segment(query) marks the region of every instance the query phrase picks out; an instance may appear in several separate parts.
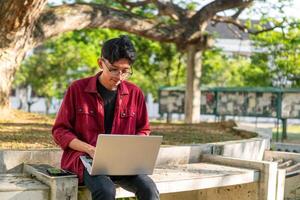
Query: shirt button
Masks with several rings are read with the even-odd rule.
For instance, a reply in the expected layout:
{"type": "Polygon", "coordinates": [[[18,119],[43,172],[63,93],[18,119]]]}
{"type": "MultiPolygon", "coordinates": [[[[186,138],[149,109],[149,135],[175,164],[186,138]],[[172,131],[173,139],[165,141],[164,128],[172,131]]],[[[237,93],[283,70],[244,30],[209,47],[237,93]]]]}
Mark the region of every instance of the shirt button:
{"type": "Polygon", "coordinates": [[[89,112],[92,114],[95,112],[92,110],[89,112]]]}
{"type": "Polygon", "coordinates": [[[123,118],[125,115],[124,111],[121,115],[123,118]]]}

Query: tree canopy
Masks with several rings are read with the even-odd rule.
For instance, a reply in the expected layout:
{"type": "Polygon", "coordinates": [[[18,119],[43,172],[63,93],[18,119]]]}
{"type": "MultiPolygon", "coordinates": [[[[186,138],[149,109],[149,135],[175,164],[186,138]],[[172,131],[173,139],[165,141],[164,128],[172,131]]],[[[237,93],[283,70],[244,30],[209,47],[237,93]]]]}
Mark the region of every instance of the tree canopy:
{"type": "MultiPolygon", "coordinates": [[[[60,37],[48,41],[41,46],[35,49],[34,52],[25,59],[16,75],[15,85],[31,85],[36,93],[41,96],[61,98],[70,82],[83,77],[90,76],[99,71],[97,59],[100,55],[101,46],[101,42],[113,37],[116,37],[125,32],[107,30],[86,30],[69,32],[64,34],[60,37]]],[[[136,47],[138,58],[133,67],[134,73],[130,81],[137,83],[145,92],[151,92],[157,98],[157,89],[161,86],[174,86],[180,84],[184,84],[185,70],[183,66],[183,55],[177,51],[173,44],[167,44],[151,41],[148,39],[131,35],[130,36],[136,47]]]]}
{"type": "MultiPolygon", "coordinates": [[[[272,86],[289,87],[299,87],[299,28],[295,22],[295,25],[289,27],[283,31],[275,30],[251,37],[258,51],[253,53],[249,58],[238,55],[230,56],[226,55],[221,49],[214,48],[205,52],[202,57],[203,63],[201,82],[203,86],[219,87],[256,86],[268,87],[272,86]]],[[[99,69],[96,60],[100,56],[101,42],[113,37],[126,33],[107,29],[99,30],[90,29],[65,33],[60,37],[49,40],[41,46],[35,49],[34,53],[26,58],[16,76],[15,85],[31,85],[37,94],[41,96],[62,98],[64,92],[71,81],[96,73],[99,69]]],[[[161,43],[140,37],[130,35],[137,49],[138,57],[137,61],[134,65],[134,74],[130,81],[137,83],[145,92],[150,92],[156,99],[158,88],[162,86],[173,86],[184,85],[185,81],[185,55],[177,51],[176,46],[172,44],[161,43]]]]}
{"type": "MultiPolygon", "coordinates": [[[[158,42],[171,43],[176,46],[177,50],[186,55],[186,95],[191,98],[186,98],[185,107],[185,120],[190,123],[199,121],[200,97],[199,91],[202,65],[201,60],[203,52],[212,46],[213,35],[206,30],[210,23],[225,23],[230,24],[236,27],[241,31],[253,34],[257,34],[276,29],[277,28],[286,26],[286,19],[275,20],[267,26],[253,26],[249,23],[245,23],[239,18],[241,14],[255,3],[261,1],[247,0],[217,0],[204,2],[192,1],[188,3],[185,1],[166,1],[152,0],[136,1],[118,0],[114,1],[98,0],[94,2],[76,1],[75,3],[52,6],[46,6],[47,0],[12,0],[10,1],[0,1],[0,38],[1,42],[0,51],[0,77],[0,107],[4,107],[8,105],[8,101],[9,93],[14,75],[26,52],[51,38],[63,33],[70,31],[95,28],[102,29],[113,29],[129,33],[158,42]],[[224,15],[227,10],[229,14],[224,15]]],[[[272,9],[279,8],[289,0],[276,0],[276,2],[272,1],[272,9]]],[[[262,20],[268,21],[266,15],[262,14],[262,20]]]]}

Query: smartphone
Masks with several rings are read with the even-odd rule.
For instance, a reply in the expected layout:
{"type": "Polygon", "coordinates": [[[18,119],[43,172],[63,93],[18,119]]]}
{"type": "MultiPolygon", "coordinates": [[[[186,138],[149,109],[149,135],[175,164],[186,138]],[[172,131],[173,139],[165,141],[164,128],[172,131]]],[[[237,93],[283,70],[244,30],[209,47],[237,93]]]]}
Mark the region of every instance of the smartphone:
{"type": "Polygon", "coordinates": [[[47,173],[51,176],[61,176],[74,175],[73,173],[66,171],[62,169],[52,167],[47,169],[47,173]]]}

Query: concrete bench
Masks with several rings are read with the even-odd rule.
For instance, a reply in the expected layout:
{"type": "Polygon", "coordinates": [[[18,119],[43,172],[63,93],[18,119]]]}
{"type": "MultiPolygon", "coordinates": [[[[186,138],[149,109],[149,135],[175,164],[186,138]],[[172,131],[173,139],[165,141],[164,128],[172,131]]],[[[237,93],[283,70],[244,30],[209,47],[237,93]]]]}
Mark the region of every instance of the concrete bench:
{"type": "MultiPolygon", "coordinates": [[[[155,169],[155,173],[151,176],[156,183],[161,194],[182,192],[187,191],[203,190],[211,188],[215,188],[226,187],[234,185],[238,185],[242,188],[243,184],[254,183],[258,185],[256,193],[257,193],[257,199],[262,199],[271,200],[275,199],[276,193],[276,187],[277,167],[276,163],[268,162],[249,161],[240,159],[227,158],[222,156],[204,155],[201,158],[199,163],[183,164],[175,166],[168,166],[155,169]]],[[[50,199],[76,199],[76,196],[64,193],[61,193],[61,191],[74,191],[63,187],[70,186],[68,178],[69,179],[74,177],[54,178],[60,180],[60,187],[57,187],[60,191],[55,193],[56,197],[50,199]],[[65,178],[66,183],[63,183],[65,178]]],[[[39,170],[35,170],[32,166],[28,165],[23,168],[28,172],[43,182],[46,183],[44,179],[48,175],[42,175],[42,178],[39,170]]],[[[80,187],[78,192],[78,199],[91,199],[89,191],[84,187],[80,187]]],[[[117,197],[131,197],[135,195],[121,188],[117,188],[117,197]]],[[[72,194],[77,194],[75,190],[72,194]]],[[[50,194],[54,194],[52,190],[50,194]]]]}
{"type": "MultiPolygon", "coordinates": [[[[227,186],[259,182],[259,171],[257,170],[234,167],[204,162],[201,163],[185,164],[177,166],[171,166],[164,168],[156,168],[153,175],[151,176],[156,183],[161,194],[189,191],[202,190],[210,188],[217,188],[227,186]]],[[[8,174],[0,176],[0,194],[1,200],[6,200],[10,199],[17,200],[37,200],[44,199],[59,200],[68,199],[72,200],[79,199],[91,199],[90,194],[86,187],[79,187],[79,191],[77,188],[77,178],[73,176],[55,177],[50,176],[44,171],[50,166],[46,165],[24,165],[24,170],[25,174],[8,174]]],[[[117,189],[117,198],[126,197],[133,197],[133,194],[119,187],[117,189]]]]}
{"type": "MultiPolygon", "coordinates": [[[[161,147],[156,164],[155,172],[152,177],[155,181],[162,195],[162,199],[166,200],[163,194],[172,194],[169,199],[175,200],[183,199],[187,200],[192,199],[222,199],[223,194],[231,199],[247,200],[258,199],[275,200],[276,192],[277,188],[272,186],[276,185],[277,171],[277,167],[276,163],[267,162],[261,161],[264,150],[268,147],[268,139],[255,138],[245,141],[238,141],[222,143],[200,144],[194,145],[161,147]],[[235,159],[221,156],[209,155],[210,154],[217,154],[229,156],[234,152],[235,159]],[[252,196],[247,195],[242,197],[236,194],[245,194],[243,193],[252,194],[252,196]],[[194,196],[188,197],[190,193],[197,193],[197,197],[194,196]],[[258,160],[248,161],[253,158],[258,158],[258,160]],[[216,188],[217,192],[210,192],[215,190],[216,188]],[[184,197],[180,196],[184,192],[184,197]]],[[[35,178],[32,179],[41,185],[35,188],[44,187],[44,199],[71,199],[90,199],[90,194],[85,187],[81,187],[77,188],[75,181],[64,182],[65,178],[54,179],[45,175],[38,169],[28,166],[23,168],[22,163],[43,164],[48,164],[59,168],[61,153],[60,149],[53,150],[11,151],[0,151],[0,173],[7,174],[4,176],[15,176],[15,173],[25,172],[35,178]],[[71,184],[71,188],[67,189],[58,189],[67,186],[71,184]],[[64,195],[62,198],[58,195],[64,195]]],[[[121,188],[117,188],[117,197],[129,197],[134,195],[121,188]]],[[[5,200],[5,198],[1,198],[7,190],[5,184],[0,187],[0,199],[5,200]]],[[[11,200],[24,200],[27,198],[21,198],[22,195],[16,195],[17,198],[7,198],[11,200]]],[[[24,179],[20,177],[17,182],[12,184],[19,185],[24,179]]],[[[17,193],[22,194],[25,190],[19,188],[17,193]]],[[[10,179],[5,179],[4,183],[8,183],[10,179]]],[[[32,196],[31,200],[40,199],[32,196]]],[[[77,178],[69,177],[69,179],[77,180],[77,178]]],[[[22,175],[28,179],[28,175],[22,175]]]]}
{"type": "MultiPolygon", "coordinates": [[[[278,170],[283,172],[282,173],[280,177],[279,176],[277,181],[278,185],[281,185],[282,192],[280,194],[281,196],[287,199],[300,199],[300,153],[283,152],[277,151],[265,151],[264,156],[264,160],[268,160],[271,161],[276,162],[280,165],[278,170]],[[282,163],[286,163],[286,165],[284,164],[279,164],[282,163]],[[289,161],[293,161],[291,162],[289,164],[289,161]]],[[[292,149],[295,145],[291,145],[292,149]]],[[[290,147],[286,144],[285,145],[286,147],[290,147]]],[[[298,147],[300,146],[299,144],[298,147]]]]}
{"type": "MultiPolygon", "coordinates": [[[[259,181],[259,172],[256,170],[219,165],[208,163],[194,163],[192,164],[184,164],[182,165],[164,168],[159,168],[155,169],[154,174],[150,176],[155,182],[161,194],[172,193],[205,189],[250,183],[257,182],[259,181]]],[[[90,194],[86,187],[80,187],[79,190],[79,200],[91,199],[90,194]]],[[[117,197],[133,197],[134,194],[125,190],[121,188],[117,188],[117,197]]]]}
{"type": "Polygon", "coordinates": [[[35,179],[34,179],[29,176],[25,174],[19,174],[15,173],[17,174],[0,174],[0,199],[3,200],[30,200],[37,199],[41,200],[44,199],[48,199],[50,190],[48,186],[35,179]]]}

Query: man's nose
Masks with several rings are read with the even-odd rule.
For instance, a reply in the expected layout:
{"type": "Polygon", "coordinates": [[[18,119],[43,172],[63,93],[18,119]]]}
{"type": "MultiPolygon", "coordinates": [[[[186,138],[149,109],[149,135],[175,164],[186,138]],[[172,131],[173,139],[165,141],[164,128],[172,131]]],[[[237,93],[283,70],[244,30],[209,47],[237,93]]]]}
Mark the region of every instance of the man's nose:
{"type": "Polygon", "coordinates": [[[119,73],[118,77],[121,79],[123,79],[125,74],[127,74],[121,71],[119,71],[119,73]]]}
{"type": "Polygon", "coordinates": [[[122,79],[122,75],[123,75],[122,71],[118,71],[118,74],[115,76],[119,79],[122,79]]]}

